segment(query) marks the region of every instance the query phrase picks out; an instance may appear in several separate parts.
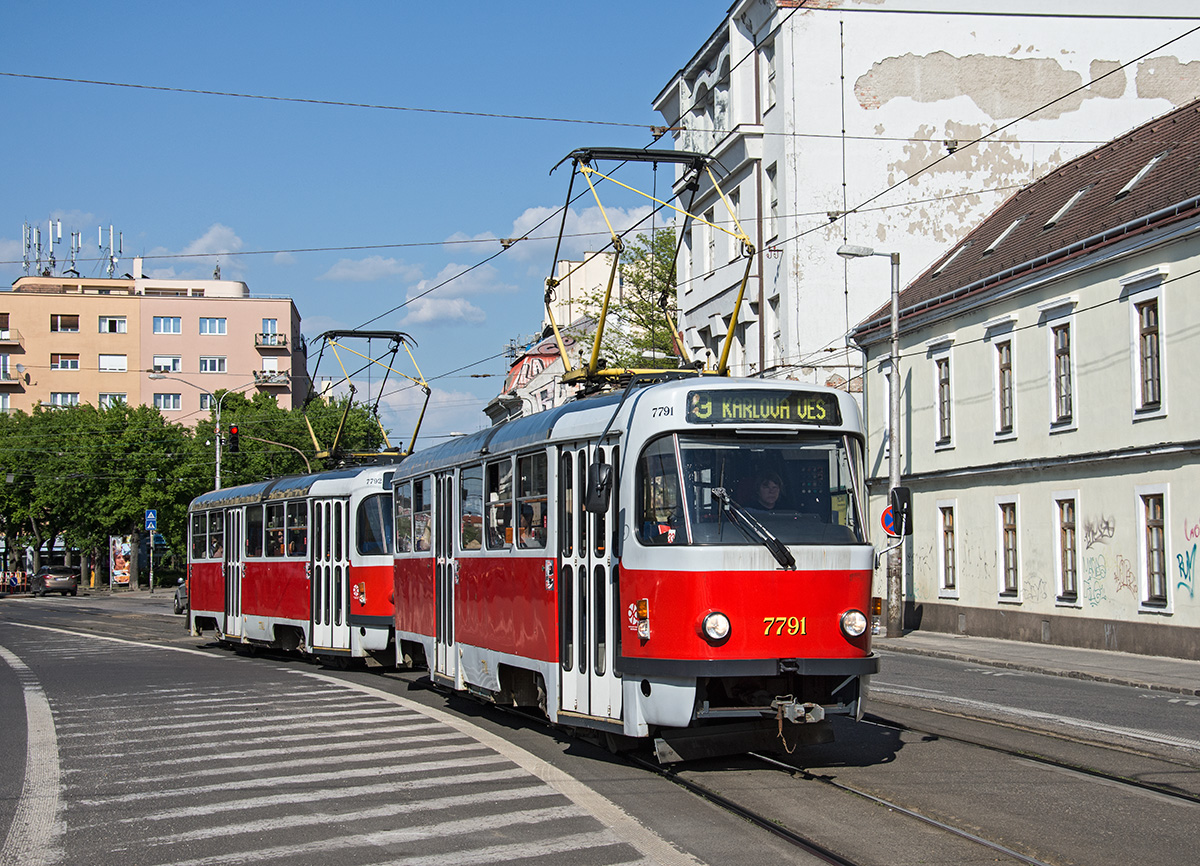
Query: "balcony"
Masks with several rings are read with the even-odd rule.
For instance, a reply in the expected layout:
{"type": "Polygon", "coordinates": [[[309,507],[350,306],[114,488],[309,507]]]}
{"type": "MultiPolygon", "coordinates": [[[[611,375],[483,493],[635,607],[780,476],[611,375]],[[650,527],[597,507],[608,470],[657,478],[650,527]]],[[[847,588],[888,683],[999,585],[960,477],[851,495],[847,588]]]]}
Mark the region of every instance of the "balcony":
{"type": "Polygon", "coordinates": [[[23,339],[19,331],[15,329],[4,328],[0,330],[0,347],[23,346],[23,339]]]}
{"type": "Polygon", "coordinates": [[[280,333],[255,333],[255,342],[256,348],[263,350],[278,349],[283,350],[287,350],[287,335],[280,333]]]}
{"type": "Polygon", "coordinates": [[[255,384],[259,386],[290,387],[290,376],[286,371],[266,370],[255,370],[253,374],[255,384]]]}
{"type": "Polygon", "coordinates": [[[16,371],[5,369],[0,369],[0,388],[13,387],[22,387],[24,383],[24,376],[16,371]]]}

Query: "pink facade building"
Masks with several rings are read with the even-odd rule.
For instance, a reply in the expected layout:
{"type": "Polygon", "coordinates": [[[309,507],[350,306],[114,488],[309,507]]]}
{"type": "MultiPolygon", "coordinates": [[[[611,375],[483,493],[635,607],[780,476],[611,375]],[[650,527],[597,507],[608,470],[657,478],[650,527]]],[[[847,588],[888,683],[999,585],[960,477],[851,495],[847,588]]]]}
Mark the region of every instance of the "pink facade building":
{"type": "Polygon", "coordinates": [[[157,406],[167,419],[190,426],[208,414],[215,393],[222,390],[271,393],[284,409],[302,402],[309,389],[305,348],[300,335],[300,315],[290,298],[252,298],[245,283],[231,280],[160,280],[141,276],[141,259],[134,259],[133,273],[120,278],[96,278],[67,275],[19,277],[10,292],[0,294],[0,411],[89,403],[102,407],[116,401],[157,406]]]}

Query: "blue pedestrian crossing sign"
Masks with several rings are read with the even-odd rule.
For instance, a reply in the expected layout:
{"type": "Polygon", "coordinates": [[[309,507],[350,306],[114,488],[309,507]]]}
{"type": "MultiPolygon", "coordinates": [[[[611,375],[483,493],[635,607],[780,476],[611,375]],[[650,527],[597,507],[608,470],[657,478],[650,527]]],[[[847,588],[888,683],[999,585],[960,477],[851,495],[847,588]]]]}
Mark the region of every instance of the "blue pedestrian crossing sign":
{"type": "Polygon", "coordinates": [[[145,509],[145,529],[149,531],[156,531],[157,527],[157,513],[156,509],[145,509]]]}

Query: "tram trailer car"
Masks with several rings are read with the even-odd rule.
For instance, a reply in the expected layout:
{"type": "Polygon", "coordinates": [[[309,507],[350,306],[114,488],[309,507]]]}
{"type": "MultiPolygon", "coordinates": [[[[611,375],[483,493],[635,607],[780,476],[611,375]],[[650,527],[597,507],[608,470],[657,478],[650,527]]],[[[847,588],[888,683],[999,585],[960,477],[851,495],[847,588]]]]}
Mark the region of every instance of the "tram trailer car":
{"type": "Polygon", "coordinates": [[[433,681],[501,703],[539,706],[554,723],[597,731],[614,747],[652,736],[661,761],[831,741],[830,715],[860,718],[869,676],[879,670],[869,631],[873,557],[867,529],[863,431],[858,407],[848,393],[793,383],[696,377],[635,387],[626,393],[584,399],[418,452],[403,462],[395,477],[395,621],[397,663],[428,667],[433,681]],[[773,502],[758,499],[763,485],[776,487],[773,502]],[[608,497],[599,477],[611,472],[608,497]]]}
{"type": "Polygon", "coordinates": [[[391,665],[393,657],[393,512],[390,488],[396,465],[362,466],[281,478],[208,492],[189,505],[188,622],[193,635],[210,629],[224,643],[297,650],[339,663],[374,656],[391,665]]]}

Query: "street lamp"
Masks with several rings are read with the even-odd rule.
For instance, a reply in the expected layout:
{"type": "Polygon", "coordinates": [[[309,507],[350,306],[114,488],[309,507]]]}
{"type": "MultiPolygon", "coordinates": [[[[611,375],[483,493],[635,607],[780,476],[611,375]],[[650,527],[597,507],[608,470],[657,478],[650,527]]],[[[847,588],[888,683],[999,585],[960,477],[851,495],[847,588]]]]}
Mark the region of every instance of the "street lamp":
{"type": "MultiPolygon", "coordinates": [[[[837,254],[846,259],[876,256],[889,257],[891,264],[890,353],[891,381],[889,400],[889,492],[900,488],[900,451],[899,447],[900,397],[899,336],[900,253],[876,252],[873,248],[848,244],[838,247],[837,254]]],[[[888,551],[888,594],[887,631],[889,637],[900,637],[903,625],[902,584],[902,566],[898,544],[888,551]]],[[[893,519],[899,522],[901,515],[893,514],[893,519]]],[[[911,519],[911,515],[905,515],[905,519],[911,519]]]]}
{"type": "Polygon", "coordinates": [[[148,378],[154,380],[170,380],[177,381],[195,388],[215,400],[216,406],[215,420],[216,424],[215,447],[215,490],[222,489],[221,478],[222,442],[221,410],[224,398],[230,394],[254,386],[256,382],[250,382],[232,389],[226,389],[219,397],[203,388],[187,380],[157,372],[150,372],[148,378]]]}

